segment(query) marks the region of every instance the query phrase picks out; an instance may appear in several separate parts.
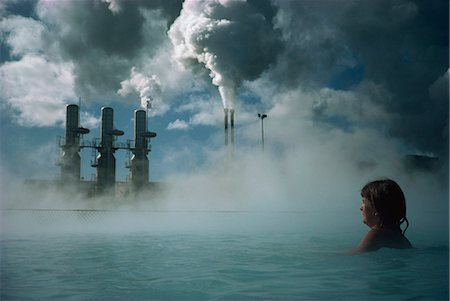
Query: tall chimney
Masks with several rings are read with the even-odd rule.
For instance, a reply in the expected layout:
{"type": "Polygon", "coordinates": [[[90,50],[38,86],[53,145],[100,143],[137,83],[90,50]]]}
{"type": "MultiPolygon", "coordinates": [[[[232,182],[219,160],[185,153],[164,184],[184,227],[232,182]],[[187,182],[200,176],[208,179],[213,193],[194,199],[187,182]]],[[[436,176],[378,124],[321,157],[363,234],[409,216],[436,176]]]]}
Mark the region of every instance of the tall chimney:
{"type": "Polygon", "coordinates": [[[230,109],[229,112],[230,110],[230,142],[233,149],[234,147],[234,109],[230,109]]]}
{"type": "Polygon", "coordinates": [[[123,131],[118,130],[114,129],[113,122],[113,109],[109,107],[103,107],[101,111],[101,141],[99,149],[98,147],[99,152],[97,169],[97,183],[99,192],[103,192],[107,190],[112,190],[115,188],[116,166],[116,161],[114,155],[115,149],[113,144],[114,136],[119,136],[123,135],[123,131]]]}
{"type": "Polygon", "coordinates": [[[79,124],[79,106],[74,104],[66,105],[66,124],[65,141],[63,147],[63,152],[61,160],[61,180],[65,183],[70,183],[75,184],[80,181],[80,171],[81,167],[79,150],[80,152],[80,135],[89,133],[88,129],[80,127],[79,124]]]}
{"type": "Polygon", "coordinates": [[[134,118],[135,122],[134,129],[134,143],[133,156],[131,159],[130,172],[131,170],[131,182],[135,190],[138,190],[148,183],[149,179],[149,162],[147,156],[148,151],[147,144],[147,137],[145,136],[147,128],[147,124],[146,111],[142,110],[136,110],[134,118]]]}
{"type": "Polygon", "coordinates": [[[224,108],[224,143],[226,147],[228,144],[228,120],[229,110],[230,109],[224,108]]]}
{"type": "Polygon", "coordinates": [[[147,131],[148,127],[147,118],[147,112],[143,110],[136,110],[134,118],[135,122],[134,127],[134,146],[131,150],[133,155],[130,161],[131,182],[133,190],[138,193],[142,188],[145,188],[149,181],[149,160],[147,156],[150,150],[148,143],[150,139],[155,137],[158,135],[155,132],[147,131]]]}

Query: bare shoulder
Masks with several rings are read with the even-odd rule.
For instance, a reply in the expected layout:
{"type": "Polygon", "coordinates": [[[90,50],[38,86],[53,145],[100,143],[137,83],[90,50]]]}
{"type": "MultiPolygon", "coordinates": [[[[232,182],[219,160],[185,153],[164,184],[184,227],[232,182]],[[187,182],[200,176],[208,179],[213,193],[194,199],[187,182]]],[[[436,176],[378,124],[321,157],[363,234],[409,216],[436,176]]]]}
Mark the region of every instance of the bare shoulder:
{"type": "Polygon", "coordinates": [[[383,242],[383,246],[390,248],[403,249],[407,249],[412,248],[412,244],[410,242],[404,235],[399,232],[397,232],[386,230],[388,231],[383,231],[382,235],[383,234],[382,238],[383,242]]]}
{"type": "Polygon", "coordinates": [[[366,252],[375,251],[381,248],[383,239],[383,235],[381,231],[375,229],[371,229],[363,238],[360,243],[358,247],[361,251],[362,252],[366,252]]]}
{"type": "Polygon", "coordinates": [[[381,242],[382,241],[380,231],[378,230],[372,229],[365,235],[357,247],[349,252],[350,255],[359,253],[364,252],[368,252],[375,251],[381,248],[382,245],[381,242]]]}
{"type": "Polygon", "coordinates": [[[357,247],[348,254],[354,254],[364,252],[368,252],[375,251],[383,247],[401,249],[405,249],[412,248],[412,246],[408,239],[400,233],[395,231],[379,229],[372,229],[365,235],[357,247]]]}

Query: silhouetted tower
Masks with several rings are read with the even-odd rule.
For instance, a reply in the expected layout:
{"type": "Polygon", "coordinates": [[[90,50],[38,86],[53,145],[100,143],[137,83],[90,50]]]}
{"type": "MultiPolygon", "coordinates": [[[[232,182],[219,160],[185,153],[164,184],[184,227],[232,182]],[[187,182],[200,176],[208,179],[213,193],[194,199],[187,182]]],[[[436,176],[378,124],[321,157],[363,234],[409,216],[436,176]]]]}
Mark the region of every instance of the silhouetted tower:
{"type": "Polygon", "coordinates": [[[145,110],[136,110],[134,118],[135,122],[134,127],[134,147],[132,150],[133,155],[131,159],[130,165],[131,177],[131,182],[134,190],[137,191],[141,189],[148,184],[149,180],[149,161],[147,155],[150,150],[148,146],[148,142],[150,138],[156,137],[156,133],[147,131],[147,114],[145,110]]]}
{"type": "Polygon", "coordinates": [[[80,150],[80,135],[89,133],[89,129],[85,128],[79,126],[79,106],[74,104],[66,105],[66,123],[65,142],[61,145],[63,152],[60,163],[61,173],[61,179],[64,184],[77,184],[80,180],[81,167],[80,150]]]}
{"type": "Polygon", "coordinates": [[[231,109],[229,110],[230,114],[230,136],[231,152],[233,156],[234,150],[234,109],[231,109]]]}
{"type": "Polygon", "coordinates": [[[228,133],[229,121],[228,123],[229,115],[229,109],[225,108],[224,109],[224,144],[227,149],[228,145],[228,133]]]}
{"type": "Polygon", "coordinates": [[[109,107],[103,107],[101,111],[101,140],[98,148],[99,154],[97,158],[97,188],[99,193],[116,188],[115,187],[116,167],[115,169],[116,161],[114,155],[115,149],[114,144],[115,136],[122,136],[124,132],[113,128],[113,109],[109,107]]]}
{"type": "Polygon", "coordinates": [[[226,157],[225,161],[227,162],[228,165],[228,161],[233,159],[234,153],[234,109],[230,109],[226,108],[224,110],[224,141],[226,157]]]}

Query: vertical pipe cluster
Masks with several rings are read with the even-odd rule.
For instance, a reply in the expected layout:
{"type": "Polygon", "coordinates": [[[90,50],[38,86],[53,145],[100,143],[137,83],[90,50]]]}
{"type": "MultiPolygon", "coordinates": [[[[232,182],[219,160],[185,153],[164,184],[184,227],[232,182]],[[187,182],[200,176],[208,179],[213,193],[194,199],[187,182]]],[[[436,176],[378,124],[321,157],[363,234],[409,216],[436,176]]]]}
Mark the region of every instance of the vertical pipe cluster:
{"type": "Polygon", "coordinates": [[[114,136],[119,136],[123,135],[123,131],[115,130],[113,124],[113,109],[109,107],[103,107],[101,111],[101,140],[100,145],[98,148],[99,154],[97,160],[97,188],[99,192],[103,192],[107,190],[115,189],[115,178],[116,172],[115,165],[116,161],[114,156],[115,148],[113,143],[114,141],[114,136]]]}
{"type": "Polygon", "coordinates": [[[67,184],[75,184],[80,181],[81,165],[81,160],[79,152],[80,150],[80,135],[83,134],[89,133],[88,129],[79,126],[79,106],[74,104],[66,105],[66,123],[65,142],[63,146],[63,152],[61,160],[61,180],[67,184]]]}
{"type": "MultiPolygon", "coordinates": [[[[125,147],[115,143],[115,136],[122,136],[124,132],[114,128],[114,112],[112,108],[104,106],[101,110],[100,143],[96,142],[89,146],[95,148],[98,152],[96,159],[91,165],[97,169],[97,192],[101,194],[115,191],[116,175],[116,161],[114,154],[117,149],[124,148],[132,151],[133,155],[130,161],[131,181],[132,187],[136,192],[145,187],[149,180],[149,161],[147,157],[149,151],[150,151],[148,142],[150,138],[156,137],[156,133],[147,130],[147,112],[143,110],[136,110],[134,113],[135,122],[134,129],[134,147],[129,145],[125,147]]],[[[81,166],[80,149],[87,146],[80,144],[80,135],[89,133],[88,129],[79,126],[79,106],[72,104],[67,106],[65,142],[61,146],[63,150],[62,156],[60,161],[61,173],[61,179],[65,184],[76,183],[80,183],[81,166]]]]}

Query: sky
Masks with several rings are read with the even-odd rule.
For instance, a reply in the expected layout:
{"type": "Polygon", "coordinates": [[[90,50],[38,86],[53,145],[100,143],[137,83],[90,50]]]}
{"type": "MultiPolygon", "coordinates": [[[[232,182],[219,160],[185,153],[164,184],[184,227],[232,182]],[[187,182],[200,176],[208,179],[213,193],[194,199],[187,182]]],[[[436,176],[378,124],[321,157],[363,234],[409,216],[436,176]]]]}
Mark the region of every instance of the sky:
{"type": "MultiPolygon", "coordinates": [[[[57,0],[8,0],[0,2],[0,72],[1,172],[3,189],[14,180],[58,178],[59,170],[55,164],[60,153],[56,137],[64,135],[65,105],[81,103],[81,125],[92,131],[82,139],[89,140],[99,137],[100,108],[108,105],[114,109],[115,127],[126,132],[117,142],[133,138],[133,113],[151,99],[149,128],[159,135],[151,141],[150,180],[164,182],[189,178],[198,184],[215,176],[214,170],[223,168],[223,108],[235,108],[235,159],[239,166],[237,173],[246,176],[242,181],[269,197],[290,189],[299,181],[315,189],[304,196],[310,198],[325,184],[332,191],[350,188],[355,196],[359,187],[374,177],[393,177],[409,187],[426,187],[419,195],[438,190],[448,197],[449,35],[449,1],[366,0],[354,1],[317,0],[207,0],[203,1],[153,0],[57,0]],[[433,159],[433,168],[423,168],[422,164],[404,165],[406,155],[418,155],[433,159]],[[279,183],[280,188],[269,192],[251,180],[260,174],[267,183],[279,183]],[[265,154],[261,157],[261,123],[257,113],[264,113],[265,154]]],[[[82,178],[91,180],[96,171],[90,165],[92,150],[82,149],[82,178]]],[[[125,181],[129,174],[125,167],[126,151],[117,150],[117,180],[125,181]]]]}

